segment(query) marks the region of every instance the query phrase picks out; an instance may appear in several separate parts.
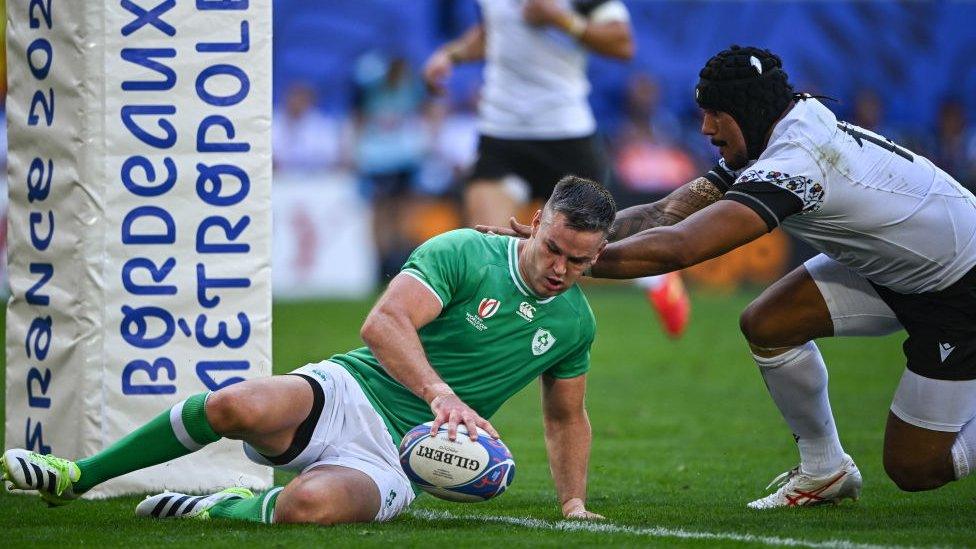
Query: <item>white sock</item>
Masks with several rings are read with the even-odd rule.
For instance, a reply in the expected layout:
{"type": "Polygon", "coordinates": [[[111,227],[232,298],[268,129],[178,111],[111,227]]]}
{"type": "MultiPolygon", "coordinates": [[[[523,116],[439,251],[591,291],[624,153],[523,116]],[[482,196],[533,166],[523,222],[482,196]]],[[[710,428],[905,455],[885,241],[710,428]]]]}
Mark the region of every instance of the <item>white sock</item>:
{"type": "Polygon", "coordinates": [[[773,400],[796,437],[803,472],[812,476],[822,476],[838,470],[846,458],[838,437],[828,397],[828,373],[822,357],[815,343],[811,341],[801,346],[795,347],[775,357],[766,358],[753,355],[773,400]]]}
{"type": "Polygon", "coordinates": [[[959,433],[951,449],[951,453],[955,472],[957,480],[965,477],[976,469],[976,418],[968,422],[959,433]]]}

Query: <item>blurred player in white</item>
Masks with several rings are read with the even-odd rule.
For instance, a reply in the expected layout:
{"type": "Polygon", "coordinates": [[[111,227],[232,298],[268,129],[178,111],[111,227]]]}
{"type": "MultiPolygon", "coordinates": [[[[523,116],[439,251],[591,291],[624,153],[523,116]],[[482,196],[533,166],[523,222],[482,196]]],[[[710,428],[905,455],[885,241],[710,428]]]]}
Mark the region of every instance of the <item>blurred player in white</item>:
{"type": "MultiPolygon", "coordinates": [[[[438,48],[427,61],[423,74],[432,91],[441,91],[455,64],[485,60],[484,82],[479,107],[479,133],[478,156],[464,196],[467,223],[504,226],[529,199],[545,199],[560,178],[568,173],[606,183],[611,171],[596,131],[596,122],[587,99],[591,87],[586,75],[587,56],[590,51],[625,61],[633,56],[634,46],[628,10],[621,0],[479,0],[483,19],[458,38],[438,48]]],[[[641,281],[668,335],[679,338],[688,322],[690,305],[680,278],[676,273],[641,281]]]]}
{"type": "Polygon", "coordinates": [[[862,474],[841,445],[828,399],[826,366],[813,339],[832,336],[879,336],[906,329],[906,365],[888,414],[883,460],[887,475],[904,491],[930,490],[969,475],[976,464],[976,197],[928,160],[872,132],[841,121],[815,97],[794,93],[779,58],[765,49],[732,47],[712,57],[701,71],[695,97],[704,114],[702,131],[719,149],[722,160],[698,188],[704,207],[682,213],[686,218],[672,226],[649,229],[609,245],[593,269],[594,276],[628,278],[681,269],[731,251],[779,226],[821,252],[763,292],[742,314],[740,323],[770,394],[795,435],[801,464],[775,479],[776,492],[748,504],[757,509],[834,503],[861,495],[862,474]]]}

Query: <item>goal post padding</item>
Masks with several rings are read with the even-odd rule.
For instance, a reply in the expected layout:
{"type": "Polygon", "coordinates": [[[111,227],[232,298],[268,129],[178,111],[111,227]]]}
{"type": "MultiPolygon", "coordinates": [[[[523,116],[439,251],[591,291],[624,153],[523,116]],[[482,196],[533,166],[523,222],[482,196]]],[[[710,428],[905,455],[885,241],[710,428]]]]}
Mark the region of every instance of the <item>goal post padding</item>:
{"type": "MultiPolygon", "coordinates": [[[[265,0],[115,0],[100,2],[67,0],[7,0],[9,245],[10,300],[7,307],[5,444],[76,459],[95,453],[186,397],[271,372],[270,240],[271,236],[271,1],[265,0]]],[[[259,489],[270,487],[271,472],[244,459],[240,442],[223,440],[187,457],[110,481],[87,494],[102,497],[162,490],[206,492],[236,484],[259,489]]]]}

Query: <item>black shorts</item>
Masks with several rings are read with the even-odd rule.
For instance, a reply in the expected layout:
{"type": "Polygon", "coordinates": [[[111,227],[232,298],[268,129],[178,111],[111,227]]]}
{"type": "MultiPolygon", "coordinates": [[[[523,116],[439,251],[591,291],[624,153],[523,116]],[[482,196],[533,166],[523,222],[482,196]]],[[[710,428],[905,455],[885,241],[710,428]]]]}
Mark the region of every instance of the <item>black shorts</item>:
{"type": "Polygon", "coordinates": [[[361,189],[364,195],[371,200],[397,198],[408,194],[414,187],[418,171],[414,169],[405,169],[399,171],[374,174],[364,174],[361,178],[361,189]]]}
{"type": "Polygon", "coordinates": [[[909,335],[903,346],[908,369],[926,378],[945,380],[976,380],[976,267],[951,286],[939,291],[917,294],[901,294],[884,287],[872,284],[882,299],[892,310],[909,335]]]}
{"type": "Polygon", "coordinates": [[[567,139],[501,139],[483,135],[479,136],[477,160],[469,180],[500,180],[510,175],[516,175],[525,180],[531,188],[532,199],[547,199],[558,180],[567,175],[575,175],[594,180],[606,185],[609,171],[603,147],[596,134],[586,137],[567,139]]]}

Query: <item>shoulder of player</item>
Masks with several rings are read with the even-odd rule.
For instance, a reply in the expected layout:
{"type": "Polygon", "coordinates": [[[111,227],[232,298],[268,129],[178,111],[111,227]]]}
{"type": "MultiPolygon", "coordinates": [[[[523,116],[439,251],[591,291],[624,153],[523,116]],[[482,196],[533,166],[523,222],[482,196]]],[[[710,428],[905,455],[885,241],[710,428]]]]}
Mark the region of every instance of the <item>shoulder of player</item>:
{"type": "Polygon", "coordinates": [[[433,237],[426,242],[428,243],[452,247],[459,250],[480,246],[492,246],[507,245],[509,238],[496,235],[490,235],[468,228],[461,228],[442,233],[433,237]]]}
{"type": "Polygon", "coordinates": [[[735,180],[734,185],[750,182],[760,181],[772,178],[777,179],[781,177],[802,176],[822,181],[825,171],[816,153],[817,149],[813,143],[797,136],[784,135],[783,138],[771,144],[755,163],[744,169],[735,180]]]}
{"type": "Polygon", "coordinates": [[[582,332],[594,333],[596,326],[595,316],[586,297],[579,284],[578,283],[556,298],[565,307],[569,308],[573,317],[578,319],[580,324],[580,328],[582,332]]]}
{"type": "Polygon", "coordinates": [[[489,265],[507,266],[513,239],[507,236],[492,235],[481,233],[473,229],[463,228],[449,231],[433,237],[421,246],[444,257],[453,256],[458,264],[464,265],[466,270],[481,272],[481,267],[489,265]]]}

